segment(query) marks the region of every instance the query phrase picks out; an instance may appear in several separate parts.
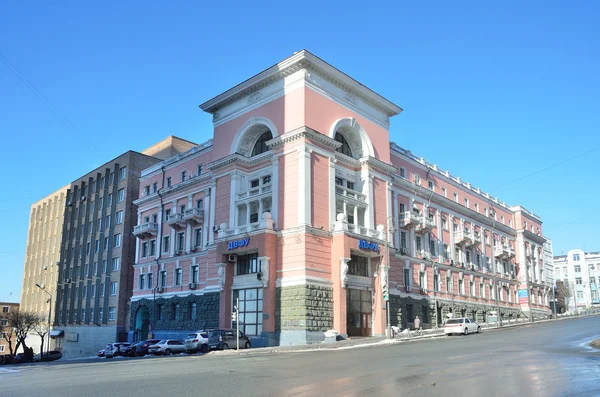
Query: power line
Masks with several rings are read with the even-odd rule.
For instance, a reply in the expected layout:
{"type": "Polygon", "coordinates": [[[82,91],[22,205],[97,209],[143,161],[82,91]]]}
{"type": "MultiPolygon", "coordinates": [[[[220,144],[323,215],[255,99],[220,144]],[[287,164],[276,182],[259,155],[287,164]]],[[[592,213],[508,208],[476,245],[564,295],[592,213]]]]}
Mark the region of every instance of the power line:
{"type": "Polygon", "coordinates": [[[532,176],[543,172],[558,166],[568,162],[584,156],[596,151],[600,150],[600,147],[595,148],[575,156],[564,160],[544,168],[536,171],[508,182],[502,185],[498,186],[499,189],[513,183],[527,178],[532,176]]]}
{"type": "Polygon", "coordinates": [[[81,138],[92,148],[97,151],[100,155],[104,157],[104,154],[94,145],[92,141],[85,136],[52,102],[24,75],[0,52],[0,59],[13,74],[19,78],[33,94],[55,114],[64,125],[81,138]]]}

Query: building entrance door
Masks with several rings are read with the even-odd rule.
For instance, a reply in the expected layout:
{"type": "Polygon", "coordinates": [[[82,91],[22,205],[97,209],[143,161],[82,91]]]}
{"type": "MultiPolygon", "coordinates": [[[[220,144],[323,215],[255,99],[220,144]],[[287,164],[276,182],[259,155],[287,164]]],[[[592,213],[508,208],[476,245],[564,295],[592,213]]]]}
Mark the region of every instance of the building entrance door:
{"type": "Polygon", "coordinates": [[[349,336],[371,336],[372,316],[372,295],[371,291],[348,288],[347,293],[347,331],[349,336]]]}

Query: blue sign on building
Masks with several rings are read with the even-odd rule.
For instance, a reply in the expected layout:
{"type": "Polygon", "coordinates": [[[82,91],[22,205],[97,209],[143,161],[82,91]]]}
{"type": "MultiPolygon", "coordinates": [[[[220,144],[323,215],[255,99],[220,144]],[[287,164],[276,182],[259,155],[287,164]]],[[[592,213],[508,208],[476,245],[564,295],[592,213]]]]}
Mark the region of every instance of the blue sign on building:
{"type": "Polygon", "coordinates": [[[229,250],[246,247],[249,245],[250,238],[245,238],[247,239],[242,239],[228,242],[228,250],[229,250]]]}
{"type": "Polygon", "coordinates": [[[378,244],[369,242],[370,241],[363,240],[359,240],[358,247],[360,249],[365,249],[367,250],[379,252],[379,248],[378,244]]]}

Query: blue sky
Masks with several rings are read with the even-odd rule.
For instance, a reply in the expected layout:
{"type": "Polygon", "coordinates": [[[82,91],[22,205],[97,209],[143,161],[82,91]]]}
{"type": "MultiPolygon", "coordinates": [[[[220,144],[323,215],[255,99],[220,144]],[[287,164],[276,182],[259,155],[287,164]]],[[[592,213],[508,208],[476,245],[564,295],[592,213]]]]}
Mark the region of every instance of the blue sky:
{"type": "Polygon", "coordinates": [[[381,2],[366,7],[364,2],[242,2],[103,2],[93,5],[77,1],[6,1],[0,3],[0,52],[86,137],[93,140],[97,150],[65,124],[0,61],[0,131],[4,148],[0,159],[3,181],[0,192],[0,300],[19,300],[30,204],[128,149],[141,150],[171,133],[200,143],[212,136],[211,118],[196,106],[304,47],[402,107],[405,111],[392,121],[392,140],[511,204],[520,204],[543,217],[546,234],[554,240],[555,255],[574,247],[599,251],[600,189],[596,160],[599,156],[600,60],[600,2],[521,1],[381,2]],[[589,151],[593,152],[513,183],[506,183],[589,151]]]}

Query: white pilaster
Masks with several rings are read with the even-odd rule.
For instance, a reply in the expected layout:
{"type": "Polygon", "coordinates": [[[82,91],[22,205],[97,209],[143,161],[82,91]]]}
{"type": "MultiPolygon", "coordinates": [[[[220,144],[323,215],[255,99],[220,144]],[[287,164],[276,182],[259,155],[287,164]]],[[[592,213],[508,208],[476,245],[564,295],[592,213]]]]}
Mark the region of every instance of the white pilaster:
{"type": "Polygon", "coordinates": [[[400,231],[399,229],[400,225],[398,224],[399,220],[399,213],[398,192],[394,190],[392,190],[393,208],[392,215],[394,218],[394,222],[396,226],[396,232],[394,236],[394,245],[396,249],[400,249],[400,231]]]}
{"type": "Polygon", "coordinates": [[[336,171],[335,173],[335,167],[336,159],[330,156],[329,161],[329,200],[330,198],[329,204],[330,226],[331,228],[336,221],[336,199],[335,180],[336,171]]]}
{"type": "Polygon", "coordinates": [[[216,210],[215,206],[216,194],[216,180],[213,180],[211,184],[210,193],[210,229],[208,235],[209,233],[209,244],[213,245],[214,241],[214,234],[213,232],[215,224],[215,218],[216,210]]]}
{"type": "Polygon", "coordinates": [[[312,195],[311,186],[311,155],[312,151],[306,147],[302,147],[298,152],[298,180],[299,184],[298,193],[298,221],[299,225],[311,225],[311,199],[312,195]]]}
{"type": "Polygon", "coordinates": [[[229,227],[231,229],[236,227],[235,219],[236,217],[235,212],[236,214],[236,208],[235,203],[238,190],[238,185],[239,175],[237,171],[233,171],[231,174],[230,202],[229,227]]]}
{"type": "MultiPolygon", "coordinates": [[[[272,219],[277,227],[278,221],[278,200],[279,196],[278,181],[278,174],[279,156],[277,156],[272,159],[272,176],[271,180],[272,188],[272,202],[271,209],[272,219]]],[[[237,226],[237,219],[236,224],[237,226]]]]}

